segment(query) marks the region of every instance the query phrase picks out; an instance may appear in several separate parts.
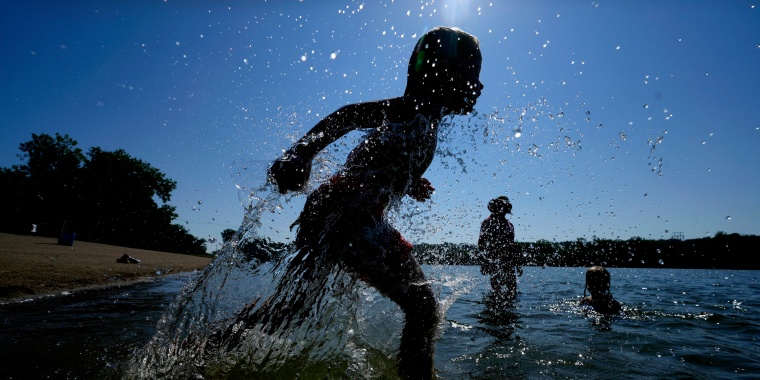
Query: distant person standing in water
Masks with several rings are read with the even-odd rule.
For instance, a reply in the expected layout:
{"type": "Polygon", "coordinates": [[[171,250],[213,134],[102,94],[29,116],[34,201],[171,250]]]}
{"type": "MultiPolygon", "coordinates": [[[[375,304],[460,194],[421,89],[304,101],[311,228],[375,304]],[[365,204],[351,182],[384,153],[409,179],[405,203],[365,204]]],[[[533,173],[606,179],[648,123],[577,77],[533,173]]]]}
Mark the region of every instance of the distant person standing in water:
{"type": "Polygon", "coordinates": [[[586,273],[586,282],[584,290],[584,297],[580,302],[581,305],[589,307],[601,314],[610,315],[619,314],[621,310],[621,306],[619,302],[615,300],[610,291],[611,285],[610,273],[603,266],[591,266],[586,273]],[[586,289],[591,294],[586,296],[586,289]]]}
{"type": "MultiPolygon", "coordinates": [[[[318,152],[349,132],[358,129],[367,130],[367,135],[349,155],[342,169],[308,196],[303,210],[294,224],[298,226],[295,244],[298,250],[278,288],[280,294],[294,283],[318,283],[328,276],[324,273],[336,263],[344,270],[374,288],[397,304],[406,315],[397,360],[399,373],[403,379],[432,379],[434,374],[434,349],[439,313],[434,293],[412,252],[412,247],[387,220],[387,211],[407,195],[420,202],[429,199],[434,190],[430,182],[422,177],[434,158],[437,144],[439,123],[446,115],[470,114],[483,87],[479,79],[482,59],[478,39],[457,28],[436,27],[419,38],[409,61],[406,90],[402,97],[347,105],[326,116],[271,165],[268,176],[281,193],[303,190],[308,180],[312,161],[318,152]]],[[[319,289],[319,286],[304,286],[287,298],[267,302],[265,309],[241,316],[224,337],[229,343],[241,338],[243,329],[259,322],[277,326],[290,323],[291,310],[303,308],[314,297],[301,289],[319,289]]]]}
{"type": "Polygon", "coordinates": [[[514,227],[510,221],[506,218],[506,214],[511,214],[512,206],[507,196],[500,196],[490,201],[487,206],[491,214],[482,222],[478,244],[481,254],[481,273],[490,276],[491,289],[498,295],[505,296],[509,299],[515,299],[517,292],[516,274],[522,275],[519,256],[514,240],[515,236],[514,227]]]}

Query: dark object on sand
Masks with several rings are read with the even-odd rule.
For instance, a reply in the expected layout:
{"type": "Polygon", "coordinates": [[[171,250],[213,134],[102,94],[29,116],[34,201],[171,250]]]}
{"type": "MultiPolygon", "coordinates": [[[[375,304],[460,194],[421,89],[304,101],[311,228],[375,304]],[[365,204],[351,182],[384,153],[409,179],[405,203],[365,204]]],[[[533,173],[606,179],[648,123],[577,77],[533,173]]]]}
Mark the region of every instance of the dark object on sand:
{"type": "Polygon", "coordinates": [[[124,255],[116,260],[119,263],[126,263],[135,264],[140,262],[140,260],[132,257],[126,254],[124,254],[124,255]]]}
{"type": "Polygon", "coordinates": [[[75,237],[76,237],[76,233],[62,233],[57,242],[58,245],[72,246],[73,248],[75,237]]]}

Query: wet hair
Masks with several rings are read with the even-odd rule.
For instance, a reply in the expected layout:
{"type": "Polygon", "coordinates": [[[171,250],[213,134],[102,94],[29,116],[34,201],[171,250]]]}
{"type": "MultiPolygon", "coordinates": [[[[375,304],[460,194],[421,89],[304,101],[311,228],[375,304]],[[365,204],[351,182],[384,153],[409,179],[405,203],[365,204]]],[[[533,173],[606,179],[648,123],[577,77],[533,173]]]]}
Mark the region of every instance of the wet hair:
{"type": "Polygon", "coordinates": [[[493,199],[489,202],[487,207],[490,212],[494,214],[503,215],[511,212],[512,206],[509,200],[506,196],[500,196],[493,199]]]}
{"type": "Polygon", "coordinates": [[[442,60],[450,64],[463,63],[474,63],[481,64],[482,58],[478,41],[476,37],[457,28],[439,26],[424,34],[418,41],[410,58],[408,68],[408,83],[420,84],[424,83],[425,75],[434,73],[434,67],[442,67],[442,60]]]}
{"type": "Polygon", "coordinates": [[[590,289],[604,293],[610,293],[610,289],[611,277],[609,272],[602,266],[592,266],[587,270],[586,275],[586,282],[584,290],[584,297],[586,294],[586,290],[592,291],[590,289]]]}

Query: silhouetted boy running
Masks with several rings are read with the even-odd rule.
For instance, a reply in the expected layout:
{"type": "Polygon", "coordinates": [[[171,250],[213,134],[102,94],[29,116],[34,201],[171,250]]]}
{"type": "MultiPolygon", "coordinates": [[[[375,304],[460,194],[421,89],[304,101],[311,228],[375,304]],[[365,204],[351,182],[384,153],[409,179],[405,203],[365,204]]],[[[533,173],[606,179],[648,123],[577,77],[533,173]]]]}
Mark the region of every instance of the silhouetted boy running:
{"type": "MultiPolygon", "coordinates": [[[[436,27],[420,38],[409,61],[407,86],[403,97],[346,105],[324,118],[270,167],[269,177],[281,193],[301,190],[308,180],[312,161],[318,152],[350,131],[361,129],[369,131],[367,136],[349,155],[342,169],[308,196],[303,210],[294,225],[299,225],[295,243],[299,252],[291,262],[284,281],[295,280],[297,276],[315,278],[314,272],[335,262],[352,275],[377,289],[380,293],[394,301],[406,315],[398,357],[398,370],[404,379],[428,379],[433,377],[434,338],[439,318],[437,304],[433,292],[412,252],[412,247],[387,220],[387,210],[407,195],[418,201],[428,200],[435,189],[422,176],[433,160],[436,149],[439,123],[446,115],[470,113],[484,86],[479,80],[482,59],[478,40],[473,36],[456,28],[436,27]]],[[[292,298],[299,308],[310,296],[292,298]]],[[[267,316],[269,323],[281,324],[281,317],[267,316]]]]}

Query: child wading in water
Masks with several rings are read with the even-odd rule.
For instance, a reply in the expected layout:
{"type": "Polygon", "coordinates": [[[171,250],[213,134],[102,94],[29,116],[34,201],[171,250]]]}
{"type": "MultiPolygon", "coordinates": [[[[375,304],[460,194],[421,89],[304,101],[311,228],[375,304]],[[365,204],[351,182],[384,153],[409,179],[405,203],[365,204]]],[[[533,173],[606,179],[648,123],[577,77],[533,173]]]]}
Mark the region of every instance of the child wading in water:
{"type": "Polygon", "coordinates": [[[482,60],[478,39],[456,28],[437,27],[422,36],[417,43],[409,61],[406,91],[402,97],[347,105],[325,117],[270,167],[269,177],[281,193],[302,190],[309,177],[312,159],[323,149],[352,130],[363,129],[368,131],[367,136],[349,155],[342,169],[308,196],[303,210],[294,225],[299,225],[295,242],[298,253],[291,262],[279,291],[286,282],[312,283],[298,288],[298,294],[284,301],[267,305],[265,314],[260,311],[242,317],[242,321],[229,328],[223,339],[229,344],[239,341],[242,330],[254,323],[265,323],[278,326],[289,321],[289,315],[285,308],[298,309],[315,298],[308,293],[320,287],[320,281],[335,263],[356,278],[375,288],[398,305],[406,316],[397,359],[399,374],[406,379],[429,379],[433,377],[434,340],[439,319],[437,303],[433,292],[412,252],[412,247],[387,220],[387,211],[407,195],[418,201],[428,200],[435,188],[422,176],[433,160],[436,149],[439,123],[444,116],[470,113],[483,88],[479,78],[482,60]]]}
{"type": "Polygon", "coordinates": [[[478,242],[478,246],[482,253],[480,260],[482,274],[489,275],[492,289],[496,295],[506,301],[515,299],[517,294],[517,283],[516,274],[522,275],[519,253],[515,245],[515,232],[513,224],[505,216],[512,213],[512,204],[506,196],[499,196],[489,202],[487,207],[491,214],[482,223],[478,242]]]}
{"type": "Polygon", "coordinates": [[[603,266],[593,266],[588,269],[586,273],[586,284],[584,290],[584,297],[579,304],[591,307],[598,313],[608,315],[619,314],[621,310],[621,306],[619,302],[614,299],[610,291],[610,274],[603,266]],[[591,294],[586,297],[586,290],[591,294]]]}

